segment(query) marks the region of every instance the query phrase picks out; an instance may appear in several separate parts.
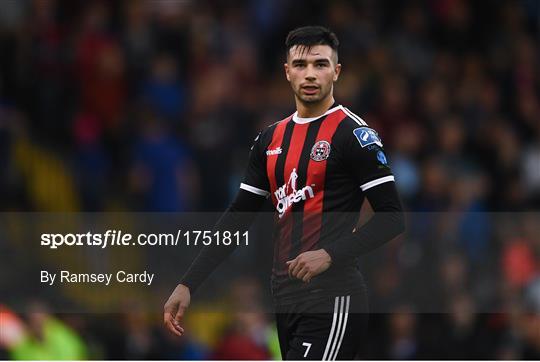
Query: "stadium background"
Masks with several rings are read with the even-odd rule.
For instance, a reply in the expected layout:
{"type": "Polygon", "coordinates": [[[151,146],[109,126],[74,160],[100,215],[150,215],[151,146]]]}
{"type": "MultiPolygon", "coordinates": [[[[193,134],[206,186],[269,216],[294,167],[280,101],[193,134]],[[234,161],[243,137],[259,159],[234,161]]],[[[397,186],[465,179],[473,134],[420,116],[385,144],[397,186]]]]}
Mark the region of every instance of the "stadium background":
{"type": "MultiPolygon", "coordinates": [[[[223,210],[237,189],[251,141],[260,129],[294,111],[293,98],[282,72],[284,38],[289,30],[300,25],[321,24],[329,26],[340,37],[340,60],[344,67],[335,98],[363,117],[382,136],[407,210],[431,217],[436,213],[453,213],[455,224],[422,222],[435,230],[418,230],[408,251],[392,246],[368,261],[376,266],[369,282],[376,299],[396,312],[374,315],[363,358],[540,358],[540,234],[536,214],[523,214],[540,206],[540,6],[538,1],[418,1],[308,2],[277,0],[227,1],[26,1],[4,0],[0,2],[0,203],[1,211],[42,212],[123,211],[170,212],[223,210]],[[415,283],[414,270],[431,271],[431,282],[441,286],[440,303],[447,303],[449,314],[431,314],[414,305],[391,303],[397,292],[415,283]],[[473,291],[484,290],[498,303],[499,313],[476,313],[473,291]],[[495,223],[488,211],[508,215],[495,223]]],[[[125,314],[51,314],[39,300],[20,300],[32,313],[10,313],[21,306],[6,305],[1,318],[43,336],[42,342],[2,343],[1,357],[134,359],[263,358],[276,357],[271,317],[263,313],[236,314],[194,313],[188,323],[194,333],[182,340],[171,338],[161,327],[159,313],[142,313],[127,305],[125,314]]],[[[255,295],[268,285],[258,277],[221,281],[239,298],[255,295]]],[[[14,250],[7,235],[1,235],[0,266],[10,257],[24,264],[24,254],[14,250]]]]}

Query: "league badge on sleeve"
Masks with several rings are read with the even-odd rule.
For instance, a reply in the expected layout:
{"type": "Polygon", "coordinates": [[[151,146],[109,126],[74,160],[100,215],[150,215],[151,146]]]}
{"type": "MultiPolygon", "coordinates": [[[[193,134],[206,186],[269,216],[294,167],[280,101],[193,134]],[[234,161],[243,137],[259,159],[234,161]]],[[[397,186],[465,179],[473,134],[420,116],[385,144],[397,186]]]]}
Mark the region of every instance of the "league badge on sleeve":
{"type": "Polygon", "coordinates": [[[360,127],[353,130],[353,133],[362,147],[365,147],[372,144],[375,144],[383,148],[382,142],[376,131],[368,127],[360,127]]]}

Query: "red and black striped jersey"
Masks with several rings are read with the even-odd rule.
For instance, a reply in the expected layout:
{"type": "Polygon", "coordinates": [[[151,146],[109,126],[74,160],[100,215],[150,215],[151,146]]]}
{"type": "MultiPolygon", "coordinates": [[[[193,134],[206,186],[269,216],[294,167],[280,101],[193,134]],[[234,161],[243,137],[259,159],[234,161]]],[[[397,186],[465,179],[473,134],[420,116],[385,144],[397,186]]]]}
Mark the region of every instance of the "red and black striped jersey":
{"type": "Polygon", "coordinates": [[[326,272],[314,277],[310,283],[288,278],[286,261],[293,259],[302,252],[319,249],[352,232],[356,225],[366,190],[381,184],[394,181],[380,138],[363,120],[339,104],[330,109],[322,116],[313,118],[299,118],[296,113],[272,125],[258,135],[251,150],[249,162],[244,178],[240,186],[244,190],[271,198],[276,210],[274,238],[274,257],[272,281],[273,293],[278,303],[301,300],[304,296],[313,298],[313,293],[323,292],[349,293],[363,286],[361,278],[354,262],[346,265],[333,265],[326,272]]]}

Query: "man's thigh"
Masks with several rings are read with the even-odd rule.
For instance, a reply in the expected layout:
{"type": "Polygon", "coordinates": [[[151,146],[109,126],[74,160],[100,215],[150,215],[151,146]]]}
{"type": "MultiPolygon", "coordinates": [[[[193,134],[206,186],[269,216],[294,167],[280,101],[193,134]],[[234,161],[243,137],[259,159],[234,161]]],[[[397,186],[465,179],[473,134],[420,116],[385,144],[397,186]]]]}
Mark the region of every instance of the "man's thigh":
{"type": "Polygon", "coordinates": [[[291,334],[293,326],[291,322],[293,315],[283,312],[279,313],[276,313],[276,324],[278,335],[280,350],[282,359],[285,359],[288,353],[289,349],[289,342],[291,338],[291,334]]]}
{"type": "Polygon", "coordinates": [[[286,341],[287,345],[282,350],[286,351],[285,360],[321,360],[354,359],[359,350],[367,324],[367,310],[364,306],[366,301],[363,295],[338,296],[318,303],[316,309],[320,311],[322,302],[329,312],[325,313],[313,313],[305,312],[295,315],[295,322],[286,341]]]}

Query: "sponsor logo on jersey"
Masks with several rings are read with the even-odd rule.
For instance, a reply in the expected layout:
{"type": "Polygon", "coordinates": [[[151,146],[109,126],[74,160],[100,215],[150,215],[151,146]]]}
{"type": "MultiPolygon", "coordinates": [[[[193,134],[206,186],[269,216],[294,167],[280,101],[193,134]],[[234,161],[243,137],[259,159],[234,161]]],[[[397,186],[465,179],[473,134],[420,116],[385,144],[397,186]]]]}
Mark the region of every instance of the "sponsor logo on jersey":
{"type": "Polygon", "coordinates": [[[266,151],[266,155],[269,156],[274,155],[278,155],[282,153],[282,149],[281,147],[277,147],[277,148],[269,150],[266,151]]]}
{"type": "Polygon", "coordinates": [[[315,143],[311,150],[310,157],[312,160],[317,161],[317,162],[326,160],[329,156],[331,149],[330,143],[324,140],[322,140],[315,143]]]}
{"type": "Polygon", "coordinates": [[[296,169],[293,169],[289,177],[288,181],[274,192],[277,202],[276,208],[279,214],[280,219],[285,213],[292,205],[301,201],[305,201],[306,199],[314,197],[314,192],[312,186],[306,186],[299,190],[297,190],[297,186],[296,184],[298,176],[296,169]]]}
{"type": "Polygon", "coordinates": [[[383,148],[382,142],[376,131],[368,127],[360,127],[353,130],[353,133],[362,147],[365,147],[370,145],[375,144],[383,148]]]}

